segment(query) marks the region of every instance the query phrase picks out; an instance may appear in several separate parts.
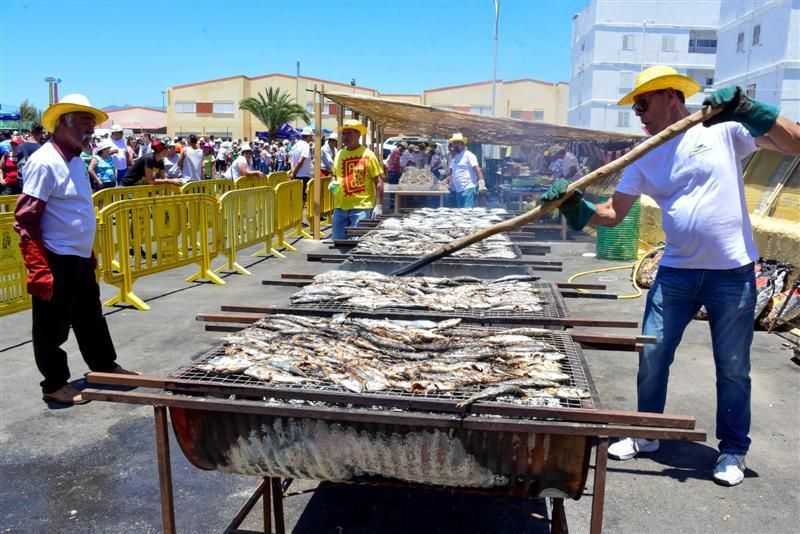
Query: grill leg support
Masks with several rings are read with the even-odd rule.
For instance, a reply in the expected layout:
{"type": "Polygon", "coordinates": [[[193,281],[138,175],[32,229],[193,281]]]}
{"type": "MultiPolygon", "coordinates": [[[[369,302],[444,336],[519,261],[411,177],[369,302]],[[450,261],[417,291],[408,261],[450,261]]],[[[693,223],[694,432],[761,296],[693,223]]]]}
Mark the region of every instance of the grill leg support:
{"type": "Polygon", "coordinates": [[[602,529],[606,480],[609,440],[608,436],[599,436],[596,450],[595,469],[590,530],[590,534],[602,534],[602,529]]]}
{"type": "Polygon", "coordinates": [[[263,488],[262,500],[263,508],[263,528],[265,534],[272,534],[272,518],[271,495],[271,482],[268,477],[265,477],[261,485],[263,488]]]}
{"type": "Polygon", "coordinates": [[[163,530],[165,534],[175,534],[176,532],[174,509],[172,479],[169,446],[168,424],[167,409],[163,406],[154,406],[155,426],[156,443],[160,489],[161,499],[161,506],[163,530]]]}
{"type": "Polygon", "coordinates": [[[275,517],[275,528],[276,534],[285,534],[285,527],[283,503],[283,494],[281,480],[278,476],[271,478],[272,492],[273,506],[275,517]]]}
{"type": "Polygon", "coordinates": [[[566,516],[564,508],[564,498],[552,498],[550,529],[551,534],[568,534],[568,529],[566,520],[566,516]]]}

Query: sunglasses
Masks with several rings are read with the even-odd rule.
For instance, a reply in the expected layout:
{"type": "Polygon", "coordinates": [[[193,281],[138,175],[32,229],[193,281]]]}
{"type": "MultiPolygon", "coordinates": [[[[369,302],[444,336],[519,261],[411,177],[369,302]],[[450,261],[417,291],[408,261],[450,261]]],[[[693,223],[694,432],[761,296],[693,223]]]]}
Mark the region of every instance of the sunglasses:
{"type": "Polygon", "coordinates": [[[658,94],[665,93],[667,89],[656,91],[638,100],[632,105],[632,109],[636,112],[643,113],[647,111],[649,107],[649,102],[652,97],[658,94]]]}

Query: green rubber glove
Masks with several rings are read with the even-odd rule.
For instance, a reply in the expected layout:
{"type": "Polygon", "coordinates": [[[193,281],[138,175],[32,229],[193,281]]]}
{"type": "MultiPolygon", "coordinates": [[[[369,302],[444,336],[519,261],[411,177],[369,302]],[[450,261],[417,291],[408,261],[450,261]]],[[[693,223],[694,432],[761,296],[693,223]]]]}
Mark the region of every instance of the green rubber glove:
{"type": "Polygon", "coordinates": [[[338,181],[331,181],[329,184],[328,189],[331,194],[335,196],[338,192],[340,188],[340,185],[338,181]]]}
{"type": "MultiPolygon", "coordinates": [[[[571,195],[559,208],[560,213],[564,216],[569,227],[574,230],[579,231],[583,229],[597,210],[594,204],[584,199],[581,191],[575,190],[571,195]]],[[[561,198],[566,192],[570,182],[565,179],[559,179],[553,183],[549,189],[540,197],[540,204],[561,198]]]]}
{"type": "Polygon", "coordinates": [[[707,127],[715,124],[732,121],[741,123],[754,138],[760,137],[767,133],[774,125],[777,120],[779,113],[778,108],[749,98],[740,86],[731,86],[714,92],[703,101],[703,105],[707,105],[715,109],[722,108],[722,112],[702,124],[707,127]]]}

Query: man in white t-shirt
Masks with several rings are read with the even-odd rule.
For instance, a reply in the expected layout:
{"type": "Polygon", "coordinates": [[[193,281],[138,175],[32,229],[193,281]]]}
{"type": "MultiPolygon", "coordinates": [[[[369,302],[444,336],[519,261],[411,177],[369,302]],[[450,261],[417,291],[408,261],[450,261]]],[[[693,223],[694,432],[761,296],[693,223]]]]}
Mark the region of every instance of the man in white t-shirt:
{"type": "Polygon", "coordinates": [[[309,180],[311,173],[311,167],[310,142],[313,136],[313,131],[309,126],[302,129],[302,138],[295,143],[290,153],[290,173],[292,178],[302,179],[304,184],[309,180]]]}
{"type": "Polygon", "coordinates": [[[198,147],[198,137],[194,134],[190,134],[188,141],[188,145],[183,147],[178,161],[178,165],[182,171],[182,176],[185,182],[199,181],[203,179],[202,165],[203,161],[203,150],[198,147]]]}
{"type": "Polygon", "coordinates": [[[454,154],[450,164],[450,174],[447,180],[452,186],[456,196],[456,207],[463,208],[474,208],[479,187],[484,188],[484,178],[475,155],[464,146],[467,140],[461,133],[455,133],[449,141],[453,147],[454,154]]]}
{"type": "MultiPolygon", "coordinates": [[[[660,413],[664,410],[670,366],[684,330],[702,305],[707,309],[716,369],[717,405],[716,432],[720,453],[713,471],[713,481],[728,487],[743,482],[746,456],[750,443],[750,349],[754,320],[755,298],[754,260],[758,259],[745,199],[740,161],[758,147],[795,155],[800,154],[800,126],[778,115],[778,109],[751,99],[737,86],[716,91],[703,102],[723,112],[651,151],[627,168],[611,200],[597,206],[574,194],[561,211],[575,230],[588,223],[615,227],[627,214],[641,194],[649,195],[661,206],[666,245],[656,279],[649,292],[643,322],[643,334],[657,337],[656,344],[646,344],[640,357],[637,385],[639,411],[660,413]]],[[[649,134],[656,134],[689,114],[683,99],[700,91],[698,83],[671,68],[658,65],[640,72],[634,89],[619,101],[619,105],[631,104],[649,134]]],[[[657,440],[626,438],[609,447],[609,456],[622,461],[642,452],[654,452],[660,446],[657,440]]],[[[543,199],[557,198],[566,181],[557,182],[543,199]]]]}
{"type": "Polygon", "coordinates": [[[566,149],[565,145],[554,145],[545,152],[544,156],[549,159],[550,163],[548,170],[553,179],[565,179],[571,182],[578,180],[581,176],[579,163],[577,157],[566,149]]]}
{"type": "Polygon", "coordinates": [[[123,130],[121,126],[117,125],[113,125],[111,128],[111,140],[118,151],[112,154],[112,159],[117,172],[117,183],[119,184],[127,172],[129,166],[133,163],[130,159],[129,152],[127,148],[127,143],[123,136],[123,130]]]}
{"type": "Polygon", "coordinates": [[[96,230],[96,219],[87,170],[80,156],[82,150],[91,140],[95,125],[108,119],[105,113],[91,106],[86,96],[72,93],[47,109],[42,116],[43,127],[52,133],[52,139],[33,154],[24,169],[24,189],[16,206],[14,229],[20,234],[20,248],[28,272],[27,291],[32,297],[32,328],[33,348],[36,364],[44,379],[41,384],[43,400],[72,405],[89,402],[68,382],[70,376],[66,353],[60,346],[65,342],[72,326],[82,357],[92,371],[134,374],[116,364],[116,354],[101,307],[95,273],[96,260],[92,249],[96,230]]]}

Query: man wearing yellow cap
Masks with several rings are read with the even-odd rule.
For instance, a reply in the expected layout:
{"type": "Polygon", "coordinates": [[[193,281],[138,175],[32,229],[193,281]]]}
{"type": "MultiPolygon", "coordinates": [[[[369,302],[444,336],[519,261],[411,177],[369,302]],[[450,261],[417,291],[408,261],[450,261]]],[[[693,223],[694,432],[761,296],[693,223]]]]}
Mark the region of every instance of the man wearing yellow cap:
{"type": "MultiPolygon", "coordinates": [[[[750,443],[750,358],[755,302],[754,262],[758,257],[744,196],[741,160],[759,147],[793,155],[800,154],[800,127],[779,115],[778,109],[747,97],[740,87],[729,87],[712,93],[703,103],[723,111],[702,125],[696,126],[657,148],[627,167],[612,199],[596,206],[575,194],[562,210],[571,227],[579,229],[588,223],[606,226],[618,225],[641,194],[647,194],[661,206],[666,246],[656,279],[648,294],[643,323],[643,334],[657,337],[657,343],[643,346],[637,379],[638,411],[663,413],[666,400],[669,369],[684,330],[702,305],[708,312],[716,371],[717,403],[716,432],[720,453],[713,471],[713,481],[728,487],[743,482],[746,456],[750,443]]],[[[649,134],[656,134],[689,114],[683,100],[701,90],[699,84],[669,67],[656,65],[639,74],[634,89],[619,101],[620,105],[631,104],[649,134]]],[[[660,446],[657,440],[626,438],[609,447],[609,456],[622,461],[643,452],[654,452],[660,446]]],[[[555,184],[543,199],[557,198],[566,188],[565,183],[555,184]]]]}
{"type": "Polygon", "coordinates": [[[59,347],[67,340],[71,326],[84,360],[92,371],[134,374],[116,364],[116,354],[99,301],[99,288],[95,278],[95,257],[92,249],[97,226],[88,173],[79,153],[91,140],[95,125],[106,120],[108,115],[91,106],[86,96],[74,94],[49,107],[43,114],[43,127],[52,133],[52,139],[31,155],[24,169],[24,187],[15,209],[15,229],[20,235],[20,247],[28,273],[27,290],[32,297],[33,331],[33,347],[36,364],[45,379],[41,383],[44,400],[65,404],[82,404],[88,402],[68,381],[70,375],[65,351],[59,347]]]}
{"type": "Polygon", "coordinates": [[[382,179],[383,169],[381,163],[370,149],[360,144],[360,137],[366,134],[366,128],[356,119],[345,120],[340,130],[343,149],[336,153],[333,168],[334,178],[328,186],[334,197],[334,208],[332,230],[332,237],[336,240],[346,239],[345,228],[349,226],[357,226],[359,221],[370,217],[370,210],[373,218],[381,217],[382,211],[383,183],[382,179]]]}

